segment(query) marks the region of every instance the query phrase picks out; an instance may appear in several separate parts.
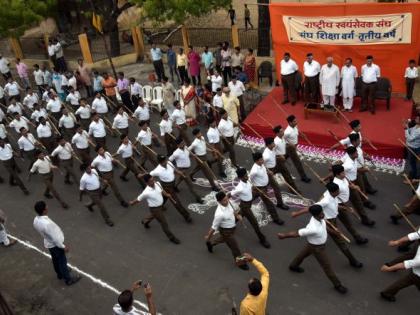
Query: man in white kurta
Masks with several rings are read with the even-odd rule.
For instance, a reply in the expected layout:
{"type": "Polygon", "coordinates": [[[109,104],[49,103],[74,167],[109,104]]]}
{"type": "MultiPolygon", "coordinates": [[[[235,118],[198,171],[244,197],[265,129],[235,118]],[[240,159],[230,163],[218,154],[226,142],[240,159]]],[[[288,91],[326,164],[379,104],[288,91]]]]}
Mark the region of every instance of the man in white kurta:
{"type": "Polygon", "coordinates": [[[352,65],[352,58],[346,58],[345,63],[341,70],[341,77],[343,105],[345,110],[351,112],[353,104],[353,100],[355,93],[355,82],[358,75],[357,68],[352,65]]]}
{"type": "Polygon", "coordinates": [[[323,98],[323,105],[335,105],[335,97],[339,85],[340,77],[339,69],[333,62],[333,58],[328,56],[327,60],[327,64],[323,65],[321,68],[319,79],[321,87],[321,91],[323,98]]]}

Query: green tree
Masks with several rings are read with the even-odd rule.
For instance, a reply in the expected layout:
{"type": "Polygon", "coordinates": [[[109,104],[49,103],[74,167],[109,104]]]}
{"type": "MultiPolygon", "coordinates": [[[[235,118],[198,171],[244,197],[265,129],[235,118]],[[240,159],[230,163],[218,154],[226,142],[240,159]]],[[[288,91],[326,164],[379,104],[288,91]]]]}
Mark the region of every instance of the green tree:
{"type": "Polygon", "coordinates": [[[171,21],[172,20],[179,24],[183,24],[190,16],[198,17],[219,9],[228,8],[232,2],[231,0],[131,0],[129,1],[140,6],[144,9],[147,18],[154,21],[159,22],[171,21]]]}
{"type": "Polygon", "coordinates": [[[5,37],[11,36],[12,37],[20,37],[27,29],[35,26],[46,17],[55,16],[56,0],[0,0],[0,36],[5,37]]]}

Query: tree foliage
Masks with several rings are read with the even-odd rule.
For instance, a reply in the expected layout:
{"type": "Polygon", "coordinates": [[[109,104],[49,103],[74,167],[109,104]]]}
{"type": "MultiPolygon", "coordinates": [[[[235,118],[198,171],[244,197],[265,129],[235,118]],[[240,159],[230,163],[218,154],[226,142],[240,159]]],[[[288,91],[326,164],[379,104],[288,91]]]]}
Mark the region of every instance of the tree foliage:
{"type": "Polygon", "coordinates": [[[37,25],[40,22],[47,17],[55,15],[56,4],[56,0],[0,0],[0,36],[12,36],[17,37],[22,35],[27,29],[37,25]]]}
{"type": "Polygon", "coordinates": [[[229,0],[131,0],[129,1],[143,7],[147,18],[154,21],[163,22],[172,20],[182,25],[190,16],[197,17],[204,15],[216,10],[229,7],[233,1],[229,0]]]}

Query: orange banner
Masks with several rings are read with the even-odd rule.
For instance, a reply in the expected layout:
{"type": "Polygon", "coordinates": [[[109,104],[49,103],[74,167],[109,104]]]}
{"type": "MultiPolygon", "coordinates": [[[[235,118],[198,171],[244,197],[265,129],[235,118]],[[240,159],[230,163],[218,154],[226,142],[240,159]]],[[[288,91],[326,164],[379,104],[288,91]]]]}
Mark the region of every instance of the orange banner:
{"type": "Polygon", "coordinates": [[[345,58],[351,57],[360,74],[360,68],[365,62],[366,55],[374,55],[374,63],[380,66],[382,76],[390,79],[393,87],[393,92],[403,93],[405,89],[404,73],[410,59],[418,60],[420,52],[420,3],[399,3],[385,4],[374,3],[342,4],[276,3],[270,5],[270,14],[273,45],[275,52],[276,66],[278,77],[280,77],[279,64],[285,52],[289,52],[293,58],[298,64],[301,71],[308,52],[312,52],[315,58],[321,65],[326,63],[325,59],[329,56],[334,57],[334,63],[341,67],[345,58]],[[397,44],[387,42],[382,44],[377,42],[358,44],[333,43],[329,44],[325,41],[316,43],[306,40],[296,40],[296,36],[290,36],[293,28],[291,23],[295,20],[299,22],[307,20],[312,21],[316,18],[322,17],[323,21],[335,21],[339,18],[345,19],[354,17],[395,15],[410,13],[411,30],[410,39],[397,44]]]}

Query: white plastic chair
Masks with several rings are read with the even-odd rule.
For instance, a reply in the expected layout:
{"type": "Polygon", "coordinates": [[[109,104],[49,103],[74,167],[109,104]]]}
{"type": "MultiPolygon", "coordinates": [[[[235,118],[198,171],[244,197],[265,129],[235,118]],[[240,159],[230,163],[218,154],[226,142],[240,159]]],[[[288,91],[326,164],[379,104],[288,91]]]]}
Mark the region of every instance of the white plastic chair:
{"type": "Polygon", "coordinates": [[[163,101],[163,88],[160,86],[155,86],[153,89],[153,98],[151,102],[152,105],[157,106],[159,113],[162,109],[163,101]]]}
{"type": "Polygon", "coordinates": [[[143,100],[148,104],[150,104],[153,98],[152,90],[153,90],[152,86],[148,85],[146,85],[142,87],[143,96],[143,100]]]}

